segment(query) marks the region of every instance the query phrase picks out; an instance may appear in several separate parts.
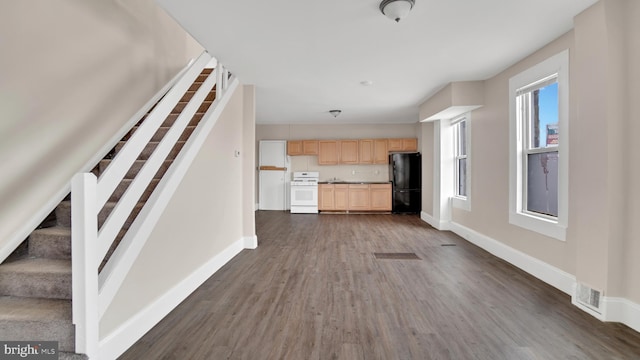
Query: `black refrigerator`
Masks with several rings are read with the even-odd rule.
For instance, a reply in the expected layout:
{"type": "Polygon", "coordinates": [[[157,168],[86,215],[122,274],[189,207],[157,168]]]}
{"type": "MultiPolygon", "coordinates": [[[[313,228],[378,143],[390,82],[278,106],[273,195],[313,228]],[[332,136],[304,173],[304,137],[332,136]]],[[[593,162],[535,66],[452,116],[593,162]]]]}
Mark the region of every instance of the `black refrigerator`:
{"type": "Polygon", "coordinates": [[[389,155],[389,167],[390,180],[392,184],[392,213],[415,213],[419,214],[421,210],[421,153],[393,153],[389,155]]]}

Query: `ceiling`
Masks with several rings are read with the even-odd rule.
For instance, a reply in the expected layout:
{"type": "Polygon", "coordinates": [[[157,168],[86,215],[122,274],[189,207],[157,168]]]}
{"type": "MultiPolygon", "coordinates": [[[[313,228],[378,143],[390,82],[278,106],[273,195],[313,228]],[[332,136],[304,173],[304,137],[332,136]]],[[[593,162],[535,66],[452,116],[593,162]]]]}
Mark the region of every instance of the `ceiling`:
{"type": "Polygon", "coordinates": [[[414,123],[418,121],[418,106],[449,82],[488,79],[571,29],[573,25],[573,17],[598,0],[418,0],[409,15],[398,24],[387,18],[378,10],[380,0],[248,0],[236,1],[194,0],[156,0],[197,40],[244,83],[256,85],[256,123],[261,124],[414,123]],[[342,114],[336,119],[327,112],[332,109],[342,109],[342,114]],[[369,86],[361,85],[364,80],[374,82],[369,86]]]}

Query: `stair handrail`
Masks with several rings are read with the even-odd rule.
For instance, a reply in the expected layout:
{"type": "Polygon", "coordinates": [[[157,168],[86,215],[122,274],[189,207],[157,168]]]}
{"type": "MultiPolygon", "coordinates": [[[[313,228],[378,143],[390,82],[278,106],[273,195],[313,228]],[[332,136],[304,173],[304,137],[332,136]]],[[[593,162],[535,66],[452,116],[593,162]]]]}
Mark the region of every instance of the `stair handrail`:
{"type": "MultiPolygon", "coordinates": [[[[204,100],[213,87],[215,80],[215,74],[211,74],[199,88],[145,163],[119,200],[100,229],[98,235],[98,262],[104,258],[125,222],[159,169],[204,100]]],[[[107,199],[111,196],[114,179],[120,179],[114,184],[117,186],[157,130],[188,88],[198,76],[201,70],[197,70],[199,65],[205,66],[210,59],[205,59],[201,62],[195,62],[197,73],[193,78],[190,73],[185,74],[185,78],[167,94],[167,100],[158,104],[157,108],[164,110],[168,108],[165,116],[165,111],[160,111],[158,120],[151,118],[146,119],[140,127],[126,143],[105,171],[104,180],[102,175],[98,180],[97,188],[98,194],[98,207],[102,206],[104,198],[100,198],[100,194],[108,193],[107,199]],[[171,96],[174,90],[178,91],[174,105],[171,96]],[[149,121],[152,126],[142,129],[149,121]],[[191,84],[184,86],[190,80],[191,84]],[[109,173],[110,168],[115,171],[109,173]],[[140,131],[140,136],[136,136],[140,131]]],[[[153,111],[150,116],[154,115],[153,111]]]]}
{"type": "Polygon", "coordinates": [[[166,118],[207,64],[215,61],[205,52],[186,69],[182,71],[180,77],[121,149],[100,178],[89,172],[76,174],[72,181],[72,260],[73,292],[73,321],[76,326],[76,352],[87,354],[91,358],[99,358],[100,351],[98,326],[102,316],[110,304],[146,241],[158,217],[158,207],[166,206],[169,195],[161,195],[174,191],[194,156],[192,151],[185,155],[185,150],[202,147],[204,133],[208,134],[231,95],[226,92],[235,89],[238,83],[234,75],[231,79],[228,70],[218,64],[200,87],[155,149],[143,167],[124,193],[98,232],[98,214],[143,149],[166,118]],[[189,139],[132,224],[119,245],[100,272],[99,266],[132,210],[199,107],[215,84],[216,88],[216,97],[189,139]]]}

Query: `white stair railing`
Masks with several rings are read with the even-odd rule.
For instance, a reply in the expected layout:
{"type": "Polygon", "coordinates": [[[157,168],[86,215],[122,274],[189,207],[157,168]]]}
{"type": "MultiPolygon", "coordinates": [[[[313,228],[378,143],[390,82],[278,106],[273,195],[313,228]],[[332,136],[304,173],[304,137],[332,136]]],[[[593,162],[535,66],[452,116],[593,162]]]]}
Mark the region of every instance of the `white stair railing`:
{"type": "Polygon", "coordinates": [[[76,352],[87,354],[91,360],[100,358],[99,322],[112,301],[151,232],[170,195],[165,194],[172,184],[177,185],[195,155],[183,155],[185,151],[196,152],[228,101],[227,90],[237,87],[237,78],[229,79],[229,73],[219,63],[198,89],[121,197],[100,229],[98,231],[98,214],[155,133],[207,64],[213,61],[210,55],[204,51],[189,67],[155,107],[114,158],[98,179],[93,173],[78,173],[72,180],[72,266],[73,288],[73,321],[76,326],[76,352]],[[215,84],[216,88],[215,99],[193,133],[132,224],[101,271],[99,267],[137,203],[183,132],[215,84]]]}

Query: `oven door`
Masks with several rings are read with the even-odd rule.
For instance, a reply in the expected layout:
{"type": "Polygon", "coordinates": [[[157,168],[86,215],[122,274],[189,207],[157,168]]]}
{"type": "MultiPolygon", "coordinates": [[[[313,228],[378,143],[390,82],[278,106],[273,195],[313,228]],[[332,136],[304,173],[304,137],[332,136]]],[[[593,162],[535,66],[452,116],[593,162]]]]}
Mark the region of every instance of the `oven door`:
{"type": "Polygon", "coordinates": [[[318,203],[318,190],[317,186],[303,185],[299,185],[291,184],[291,206],[310,206],[317,207],[318,203]]]}

